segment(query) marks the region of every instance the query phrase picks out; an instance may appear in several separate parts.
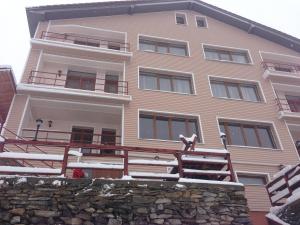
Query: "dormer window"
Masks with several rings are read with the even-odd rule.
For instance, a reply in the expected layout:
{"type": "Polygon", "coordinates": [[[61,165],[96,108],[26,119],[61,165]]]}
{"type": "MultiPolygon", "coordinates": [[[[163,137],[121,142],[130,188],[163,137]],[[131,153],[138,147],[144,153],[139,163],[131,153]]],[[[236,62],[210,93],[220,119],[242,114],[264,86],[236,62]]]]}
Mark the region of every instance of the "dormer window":
{"type": "Polygon", "coordinates": [[[185,14],[177,13],[176,14],[176,24],[182,25],[186,25],[187,24],[186,15],[185,14]]]}

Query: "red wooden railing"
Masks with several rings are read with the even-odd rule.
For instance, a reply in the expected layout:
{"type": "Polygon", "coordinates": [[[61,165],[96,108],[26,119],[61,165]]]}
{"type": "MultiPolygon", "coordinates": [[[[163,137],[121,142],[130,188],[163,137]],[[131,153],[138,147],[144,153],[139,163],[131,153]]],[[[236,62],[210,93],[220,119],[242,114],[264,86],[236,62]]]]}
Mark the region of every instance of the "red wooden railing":
{"type": "Polygon", "coordinates": [[[300,98],[299,96],[299,100],[289,100],[281,98],[276,98],[275,100],[278,107],[279,111],[283,111],[296,112],[300,112],[300,98]]]}
{"type": "MultiPolygon", "coordinates": [[[[62,142],[64,143],[71,142],[71,136],[76,134],[81,135],[88,136],[91,140],[92,138],[92,144],[103,144],[103,141],[101,142],[102,137],[108,137],[116,140],[115,141],[110,143],[105,142],[107,144],[117,145],[121,145],[121,136],[119,135],[102,134],[92,133],[75,132],[57,131],[52,131],[39,129],[37,140],[48,142],[54,141],[55,142],[62,142]]],[[[23,129],[22,130],[22,137],[26,140],[33,140],[33,139],[35,135],[36,129],[29,129],[25,128],[23,129]]]]}
{"type": "Polygon", "coordinates": [[[118,41],[100,38],[88,36],[86,35],[82,35],[70,33],[58,33],[43,31],[40,37],[42,39],[52,40],[56,41],[74,43],[74,44],[83,45],[94,47],[102,48],[104,47],[112,50],[125,51],[127,52],[130,51],[130,44],[122,41],[118,41]]]}
{"type": "Polygon", "coordinates": [[[300,164],[296,165],[287,169],[281,174],[266,185],[266,187],[272,206],[277,206],[281,205],[285,203],[283,200],[291,196],[296,189],[299,189],[300,185],[300,164]]]}
{"type": "Polygon", "coordinates": [[[283,63],[273,62],[263,61],[265,62],[262,62],[263,67],[265,70],[269,70],[279,72],[290,73],[295,74],[299,74],[300,76],[300,65],[294,64],[283,63]]]}
{"type": "MultiPolygon", "coordinates": [[[[62,74],[61,72],[55,73],[51,72],[39,71],[32,70],[28,78],[27,82],[30,84],[40,84],[50,86],[57,86],[61,87],[72,88],[67,86],[66,87],[67,75],[68,74],[62,74]]],[[[85,87],[79,88],[76,89],[80,89],[93,91],[97,91],[116,94],[121,94],[128,95],[128,82],[126,81],[117,81],[105,79],[95,78],[91,80],[91,87],[88,89],[83,88],[85,87]],[[109,90],[109,86],[113,88],[113,90],[109,90]]]]}

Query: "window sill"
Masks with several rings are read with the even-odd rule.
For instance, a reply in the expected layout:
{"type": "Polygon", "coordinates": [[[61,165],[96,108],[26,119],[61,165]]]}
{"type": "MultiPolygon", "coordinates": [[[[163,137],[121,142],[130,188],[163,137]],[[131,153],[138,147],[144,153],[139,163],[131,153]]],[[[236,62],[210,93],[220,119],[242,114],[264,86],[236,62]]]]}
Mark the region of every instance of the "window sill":
{"type": "Polygon", "coordinates": [[[264,101],[253,101],[240,99],[230,98],[223,97],[219,97],[211,96],[216,99],[229,100],[243,102],[251,103],[255,103],[266,104],[266,102],[264,101]]]}
{"type": "Polygon", "coordinates": [[[188,55],[184,55],[186,56],[182,55],[178,55],[169,53],[164,53],[152,51],[146,50],[140,50],[140,49],[137,51],[149,53],[153,53],[163,55],[175,56],[178,57],[189,58],[192,56],[188,55]]]}
{"type": "MultiPolygon", "coordinates": [[[[152,141],[163,142],[178,143],[182,143],[182,141],[169,140],[157,139],[152,139],[148,138],[150,139],[146,138],[138,138],[139,140],[146,141],[152,141]]],[[[201,142],[196,142],[196,144],[204,145],[203,144],[205,143],[201,142]]]]}
{"type": "Polygon", "coordinates": [[[204,58],[205,60],[210,61],[219,62],[226,63],[237,64],[242,65],[246,65],[253,66],[254,64],[252,62],[246,63],[237,62],[225,60],[210,59],[209,59],[205,57],[204,58]]]}
{"type": "Polygon", "coordinates": [[[166,93],[175,94],[189,96],[196,96],[196,94],[181,93],[179,92],[166,91],[160,90],[149,89],[145,89],[139,88],[139,90],[144,91],[148,91],[159,92],[166,93]]]}
{"type": "Polygon", "coordinates": [[[244,148],[261,150],[272,151],[282,151],[282,149],[272,148],[259,147],[249,146],[232,145],[231,145],[226,145],[229,147],[244,148]]]}

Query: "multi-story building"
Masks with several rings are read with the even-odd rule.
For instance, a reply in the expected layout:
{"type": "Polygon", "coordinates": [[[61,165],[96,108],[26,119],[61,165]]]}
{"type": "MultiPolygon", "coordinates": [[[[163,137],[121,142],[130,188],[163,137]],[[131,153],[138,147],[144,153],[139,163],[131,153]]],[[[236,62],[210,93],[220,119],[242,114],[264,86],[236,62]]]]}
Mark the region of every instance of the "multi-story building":
{"type": "Polygon", "coordinates": [[[194,0],[180,1],[169,1],[142,0],[138,1],[110,2],[34,7],[26,9],[31,36],[31,48],[21,81],[17,87],[18,94],[14,98],[7,122],[6,127],[20,136],[26,138],[34,137],[36,129],[36,120],[40,119],[44,122],[38,134],[38,139],[72,141],[170,149],[180,149],[179,134],[189,136],[194,133],[198,135],[197,146],[203,148],[224,148],[219,136],[220,132],[226,133],[228,145],[237,179],[245,185],[249,205],[254,224],[265,225],[264,216],[271,206],[264,186],[273,174],[279,171],[282,165],[298,163],[299,159],[295,143],[300,137],[300,41],[296,38],[203,2],[194,0]]]}

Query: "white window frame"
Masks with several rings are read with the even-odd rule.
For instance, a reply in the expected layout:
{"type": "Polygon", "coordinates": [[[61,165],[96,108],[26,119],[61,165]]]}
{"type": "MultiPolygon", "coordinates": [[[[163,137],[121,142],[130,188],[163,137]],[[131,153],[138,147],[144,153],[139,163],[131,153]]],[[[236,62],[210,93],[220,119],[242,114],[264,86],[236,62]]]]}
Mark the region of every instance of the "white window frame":
{"type": "Polygon", "coordinates": [[[174,13],[175,17],[175,24],[178,25],[188,26],[188,24],[187,13],[178,11],[175,11],[175,15],[174,13]],[[177,15],[182,16],[184,17],[185,23],[186,24],[183,24],[177,23],[177,15]]]}
{"type": "MultiPolygon", "coordinates": [[[[266,182],[266,184],[271,181],[270,174],[268,173],[257,172],[243,171],[235,171],[235,176],[237,181],[240,182],[239,179],[239,175],[241,175],[252,177],[250,176],[257,177],[264,177],[266,182]]],[[[254,186],[263,187],[264,189],[265,185],[265,184],[260,185],[258,184],[243,184],[246,186],[254,186]]]]}
{"type": "Polygon", "coordinates": [[[195,24],[197,28],[202,29],[208,29],[208,22],[206,21],[208,21],[206,16],[196,15],[195,16],[195,24]],[[204,20],[206,26],[204,27],[199,27],[197,23],[197,20],[200,18],[204,20]]]}

